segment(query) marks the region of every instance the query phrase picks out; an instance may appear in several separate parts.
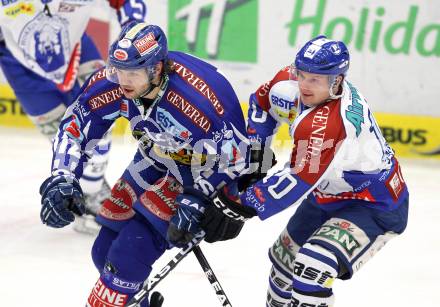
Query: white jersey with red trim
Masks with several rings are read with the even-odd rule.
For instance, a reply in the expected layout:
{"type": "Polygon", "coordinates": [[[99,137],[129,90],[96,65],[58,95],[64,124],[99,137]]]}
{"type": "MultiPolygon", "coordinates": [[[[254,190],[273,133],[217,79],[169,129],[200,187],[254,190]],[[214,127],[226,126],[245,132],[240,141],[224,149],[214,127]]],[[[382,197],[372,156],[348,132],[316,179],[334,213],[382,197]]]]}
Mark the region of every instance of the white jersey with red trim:
{"type": "MultiPolygon", "coordinates": [[[[255,208],[262,220],[292,205],[298,204],[306,197],[325,210],[336,210],[356,200],[367,206],[384,210],[394,210],[409,195],[397,161],[392,150],[384,139],[364,97],[350,82],[344,80],[342,97],[311,108],[304,105],[299,101],[296,94],[290,98],[298,114],[291,125],[290,130],[294,143],[291,159],[282,170],[263,179],[247,189],[241,197],[242,203],[255,208]]],[[[255,98],[255,93],[250,102],[256,106],[253,110],[259,110],[260,118],[269,117],[273,128],[279,121],[272,114],[273,100],[272,96],[255,98]],[[268,101],[268,97],[272,98],[272,102],[268,101]]],[[[267,134],[263,121],[256,123],[253,118],[249,118],[249,128],[255,129],[254,134],[260,137],[267,134]]],[[[282,70],[277,76],[282,78],[272,80],[269,85],[280,83],[286,76],[282,70]]],[[[290,81],[292,87],[297,89],[296,82],[290,81]]],[[[270,94],[271,87],[267,89],[270,94]]]]}
{"type": "MultiPolygon", "coordinates": [[[[81,54],[80,43],[81,38],[85,31],[95,4],[95,0],[38,0],[34,1],[12,0],[3,0],[0,9],[0,40],[4,40],[7,47],[15,58],[24,66],[41,76],[58,84],[67,83],[66,78],[72,84],[65,84],[65,87],[73,86],[81,54]]],[[[126,1],[119,11],[118,17],[121,23],[134,19],[144,20],[146,12],[146,6],[142,0],[126,1]]]]}
{"type": "Polygon", "coordinates": [[[274,135],[281,123],[286,123],[291,125],[296,117],[297,111],[298,91],[298,87],[296,78],[290,74],[290,65],[279,71],[273,79],[260,86],[254,94],[250,95],[248,117],[248,135],[251,141],[255,141],[261,143],[270,142],[271,136],[274,135]]]}

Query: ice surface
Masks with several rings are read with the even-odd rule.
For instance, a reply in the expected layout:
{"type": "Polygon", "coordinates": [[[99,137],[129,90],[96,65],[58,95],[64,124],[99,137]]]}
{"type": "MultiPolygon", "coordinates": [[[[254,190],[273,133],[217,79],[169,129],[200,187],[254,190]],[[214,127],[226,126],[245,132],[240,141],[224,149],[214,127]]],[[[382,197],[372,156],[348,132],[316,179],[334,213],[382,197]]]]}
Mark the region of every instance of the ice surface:
{"type": "MultiPolygon", "coordinates": [[[[84,306],[86,299],[98,277],[90,256],[90,249],[93,242],[93,237],[77,234],[69,227],[62,229],[51,229],[41,224],[39,217],[40,205],[38,190],[40,183],[49,175],[51,151],[48,141],[34,131],[0,128],[0,170],[2,175],[0,181],[0,306],[65,307],[84,306]]],[[[334,288],[337,307],[439,306],[438,300],[440,288],[440,206],[437,193],[440,193],[440,162],[402,161],[403,173],[410,190],[410,220],[406,232],[389,243],[349,281],[336,281],[334,288]]],[[[253,219],[248,222],[237,240],[213,244],[202,243],[201,247],[234,307],[251,307],[264,306],[268,274],[270,266],[266,251],[284,227],[294,210],[289,209],[284,212],[263,222],[253,219]]],[[[214,292],[203,273],[194,255],[190,255],[156,287],[165,297],[164,307],[214,307],[220,305],[214,292]]],[[[113,183],[128,164],[134,152],[134,144],[119,138],[114,143],[107,178],[113,183]]],[[[164,255],[154,268],[154,273],[173,257],[177,250],[171,250],[164,255]]]]}

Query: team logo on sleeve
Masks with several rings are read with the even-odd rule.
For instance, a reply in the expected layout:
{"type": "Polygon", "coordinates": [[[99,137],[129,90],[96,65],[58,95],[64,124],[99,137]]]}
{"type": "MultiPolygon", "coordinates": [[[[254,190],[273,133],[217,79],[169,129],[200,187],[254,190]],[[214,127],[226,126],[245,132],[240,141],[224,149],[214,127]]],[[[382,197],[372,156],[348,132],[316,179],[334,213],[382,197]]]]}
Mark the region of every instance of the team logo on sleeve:
{"type": "Polygon", "coordinates": [[[84,139],[84,135],[81,131],[81,124],[76,115],[72,115],[71,120],[71,121],[65,124],[63,128],[67,135],[71,138],[80,142],[84,139]]]}
{"type": "Polygon", "coordinates": [[[404,190],[406,185],[402,175],[401,172],[400,166],[399,166],[396,161],[396,164],[393,171],[390,175],[388,179],[386,181],[386,186],[388,189],[394,200],[395,201],[397,201],[401,195],[404,190]]]}

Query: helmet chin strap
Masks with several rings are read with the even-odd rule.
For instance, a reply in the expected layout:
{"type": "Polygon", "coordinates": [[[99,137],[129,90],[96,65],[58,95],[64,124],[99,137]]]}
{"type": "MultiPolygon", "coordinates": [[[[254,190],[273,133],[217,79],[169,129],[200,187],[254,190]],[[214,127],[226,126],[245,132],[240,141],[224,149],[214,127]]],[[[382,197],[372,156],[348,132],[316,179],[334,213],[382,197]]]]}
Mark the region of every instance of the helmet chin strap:
{"type": "Polygon", "coordinates": [[[139,95],[139,97],[143,98],[147,98],[144,96],[148,96],[156,87],[159,87],[160,83],[160,81],[158,84],[152,83],[150,83],[150,86],[143,92],[139,95]]]}
{"type": "Polygon", "coordinates": [[[150,84],[150,85],[145,91],[141,93],[139,97],[146,98],[145,96],[148,96],[155,88],[159,87],[163,79],[163,73],[161,73],[160,78],[158,83],[153,83],[151,80],[154,78],[149,78],[150,84]]]}
{"type": "Polygon", "coordinates": [[[337,99],[343,96],[344,93],[342,84],[344,79],[344,75],[343,78],[341,81],[340,85],[342,89],[342,90],[341,94],[338,95],[333,92],[333,88],[335,85],[337,81],[337,77],[339,76],[329,76],[330,80],[331,80],[330,85],[329,88],[329,98],[326,100],[332,100],[337,99]],[[331,79],[333,79],[332,81],[331,79]]]}

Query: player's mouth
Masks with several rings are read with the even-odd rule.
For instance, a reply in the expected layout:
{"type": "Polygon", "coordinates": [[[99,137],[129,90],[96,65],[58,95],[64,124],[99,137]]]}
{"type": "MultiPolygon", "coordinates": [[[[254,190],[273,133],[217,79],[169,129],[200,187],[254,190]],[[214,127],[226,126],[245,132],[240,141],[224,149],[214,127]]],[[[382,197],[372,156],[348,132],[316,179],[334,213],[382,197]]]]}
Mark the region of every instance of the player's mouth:
{"type": "Polygon", "coordinates": [[[301,95],[303,99],[303,100],[311,98],[314,96],[313,93],[309,92],[302,92],[301,95]]]}
{"type": "Polygon", "coordinates": [[[122,89],[125,96],[129,96],[133,94],[135,91],[135,90],[129,87],[127,87],[121,86],[122,89]]]}

